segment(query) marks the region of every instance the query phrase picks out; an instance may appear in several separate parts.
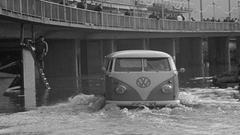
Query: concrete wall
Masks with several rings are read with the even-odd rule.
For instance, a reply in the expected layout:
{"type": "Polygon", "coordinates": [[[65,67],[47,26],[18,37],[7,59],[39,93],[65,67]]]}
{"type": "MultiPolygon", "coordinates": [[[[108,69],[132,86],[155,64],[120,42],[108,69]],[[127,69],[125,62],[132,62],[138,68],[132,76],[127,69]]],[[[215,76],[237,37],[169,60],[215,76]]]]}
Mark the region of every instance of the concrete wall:
{"type": "Polygon", "coordinates": [[[114,51],[116,48],[114,44],[115,41],[107,40],[81,40],[81,46],[80,44],[81,52],[81,62],[82,74],[85,75],[90,75],[103,74],[102,70],[101,69],[103,65],[104,61],[104,57],[114,51]]]}
{"type": "Polygon", "coordinates": [[[104,40],[82,40],[81,43],[80,47],[81,49],[81,59],[80,63],[81,67],[81,91],[86,94],[96,94],[103,95],[104,91],[104,81],[103,76],[104,78],[104,71],[103,73],[102,68],[104,61],[104,56],[110,53],[111,51],[111,45],[110,41],[104,40]],[[107,50],[103,50],[103,48],[105,49],[107,50]]]}
{"type": "Polygon", "coordinates": [[[167,39],[150,39],[149,42],[149,49],[152,50],[156,50],[165,52],[171,55],[171,56],[176,55],[172,53],[174,52],[173,49],[174,49],[173,44],[173,39],[169,39],[171,38],[167,39]]]}
{"type": "Polygon", "coordinates": [[[103,64],[103,60],[102,47],[101,41],[94,40],[92,41],[88,41],[87,44],[87,56],[88,60],[87,63],[88,71],[88,75],[94,75],[101,74],[102,72],[101,68],[103,64]]]}
{"type": "Polygon", "coordinates": [[[77,88],[77,83],[76,62],[75,41],[73,40],[47,40],[47,41],[49,45],[49,50],[48,54],[45,59],[45,69],[47,78],[49,79],[50,87],[52,87],[52,91],[50,92],[50,96],[51,102],[58,100],[66,99],[68,97],[72,95],[78,91],[77,88]]]}
{"type": "Polygon", "coordinates": [[[142,50],[144,49],[143,45],[144,46],[143,40],[141,39],[127,39],[125,40],[117,40],[115,41],[116,49],[117,51],[126,50],[134,50],[139,49],[137,50],[142,50]]]}
{"type": "Polygon", "coordinates": [[[111,53],[116,51],[116,45],[115,44],[116,40],[102,40],[103,54],[103,56],[105,56],[111,53]]]}
{"type": "Polygon", "coordinates": [[[179,75],[180,81],[181,83],[185,83],[187,81],[191,78],[202,76],[203,76],[202,54],[202,39],[200,38],[179,38],[176,44],[176,60],[177,68],[184,68],[187,70],[183,73],[180,73],[179,75]]]}
{"type": "Polygon", "coordinates": [[[230,66],[229,49],[228,42],[228,38],[226,37],[217,37],[213,38],[208,38],[208,44],[209,68],[209,72],[210,76],[213,75],[220,74],[229,71],[230,69],[229,64],[230,66]]]}

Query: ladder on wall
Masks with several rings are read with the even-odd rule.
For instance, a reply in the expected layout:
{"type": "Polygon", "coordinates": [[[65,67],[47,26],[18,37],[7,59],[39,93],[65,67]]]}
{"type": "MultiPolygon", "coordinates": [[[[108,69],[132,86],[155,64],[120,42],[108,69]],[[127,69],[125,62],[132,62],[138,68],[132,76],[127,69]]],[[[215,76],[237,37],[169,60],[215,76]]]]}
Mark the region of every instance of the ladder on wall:
{"type": "Polygon", "coordinates": [[[44,105],[46,105],[48,100],[49,94],[51,90],[51,87],[50,86],[47,78],[42,67],[37,64],[39,66],[37,66],[39,71],[40,77],[45,87],[45,90],[42,101],[44,105]]]}

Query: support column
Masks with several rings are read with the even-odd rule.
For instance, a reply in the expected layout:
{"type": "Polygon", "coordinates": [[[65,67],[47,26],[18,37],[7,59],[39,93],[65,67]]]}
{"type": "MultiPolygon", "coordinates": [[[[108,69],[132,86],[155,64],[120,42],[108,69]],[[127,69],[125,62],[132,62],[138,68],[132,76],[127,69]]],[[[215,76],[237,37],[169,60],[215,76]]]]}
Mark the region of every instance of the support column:
{"type": "Polygon", "coordinates": [[[237,57],[236,55],[237,59],[236,57],[238,66],[240,63],[240,36],[239,38],[238,36],[237,41],[236,47],[237,46],[236,51],[237,57]]]}
{"type": "MultiPolygon", "coordinates": [[[[36,87],[35,66],[34,59],[30,51],[26,49],[22,49],[22,54],[23,72],[23,81],[24,99],[24,106],[26,110],[30,110],[36,108],[36,87]]],[[[24,40],[25,30],[24,24],[21,24],[20,33],[20,40],[21,44],[24,40]]],[[[33,33],[33,28],[32,31],[33,33]]]]}
{"type": "Polygon", "coordinates": [[[115,42],[113,38],[112,40],[111,38],[110,43],[111,52],[115,52],[116,50],[115,42]]]}
{"type": "Polygon", "coordinates": [[[212,77],[212,75],[221,74],[225,72],[227,72],[231,70],[230,61],[230,54],[228,42],[228,38],[226,37],[217,37],[215,38],[209,38],[208,41],[208,50],[209,68],[209,73],[212,77]]]}
{"type": "Polygon", "coordinates": [[[200,65],[201,67],[200,76],[205,77],[206,75],[205,67],[204,58],[204,47],[206,42],[204,38],[201,38],[200,40],[199,49],[200,53],[199,51],[200,55],[200,61],[201,59],[200,65]]]}
{"type": "Polygon", "coordinates": [[[174,38],[171,40],[173,41],[172,46],[172,55],[173,59],[175,62],[176,64],[176,40],[178,39],[174,38]]]}
{"type": "Polygon", "coordinates": [[[24,48],[22,52],[23,58],[23,71],[24,89],[25,109],[28,110],[36,108],[36,94],[35,77],[35,67],[34,60],[32,56],[31,52],[25,49],[24,48]]]}
{"type": "Polygon", "coordinates": [[[203,70],[202,68],[203,77],[205,77],[209,76],[209,67],[208,52],[208,39],[206,38],[202,38],[202,42],[201,40],[202,44],[202,60],[203,70]]]}
{"type": "Polygon", "coordinates": [[[143,50],[148,50],[149,48],[149,39],[148,38],[144,38],[143,40],[142,38],[143,46],[143,50]]]}
{"type": "Polygon", "coordinates": [[[80,55],[81,50],[80,45],[80,41],[79,39],[75,39],[75,58],[76,72],[76,85],[77,85],[76,87],[78,92],[82,92],[80,91],[81,87],[81,53],[80,55]]]}

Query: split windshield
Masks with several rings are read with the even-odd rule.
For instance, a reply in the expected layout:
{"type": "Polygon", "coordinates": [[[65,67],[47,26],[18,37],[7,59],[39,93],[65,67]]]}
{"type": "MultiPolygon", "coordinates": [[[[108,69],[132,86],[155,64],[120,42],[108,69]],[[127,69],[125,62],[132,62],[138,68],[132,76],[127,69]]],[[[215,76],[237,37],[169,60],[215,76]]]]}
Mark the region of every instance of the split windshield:
{"type": "Polygon", "coordinates": [[[118,72],[142,72],[140,71],[152,72],[165,71],[169,71],[171,70],[168,58],[117,58],[115,62],[115,71],[118,72]]]}

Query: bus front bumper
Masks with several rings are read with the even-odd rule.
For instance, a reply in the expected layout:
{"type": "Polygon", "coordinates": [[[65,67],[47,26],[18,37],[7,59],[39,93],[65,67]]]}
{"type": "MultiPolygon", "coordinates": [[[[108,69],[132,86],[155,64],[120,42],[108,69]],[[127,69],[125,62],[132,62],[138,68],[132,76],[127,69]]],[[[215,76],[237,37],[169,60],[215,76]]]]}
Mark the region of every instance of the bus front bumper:
{"type": "Polygon", "coordinates": [[[176,105],[180,104],[180,100],[176,100],[162,101],[118,101],[106,100],[106,103],[109,104],[115,104],[121,106],[139,106],[143,105],[148,106],[161,106],[172,105],[176,105]]]}

